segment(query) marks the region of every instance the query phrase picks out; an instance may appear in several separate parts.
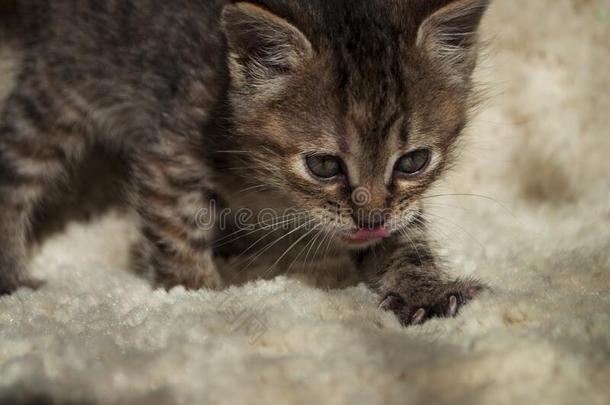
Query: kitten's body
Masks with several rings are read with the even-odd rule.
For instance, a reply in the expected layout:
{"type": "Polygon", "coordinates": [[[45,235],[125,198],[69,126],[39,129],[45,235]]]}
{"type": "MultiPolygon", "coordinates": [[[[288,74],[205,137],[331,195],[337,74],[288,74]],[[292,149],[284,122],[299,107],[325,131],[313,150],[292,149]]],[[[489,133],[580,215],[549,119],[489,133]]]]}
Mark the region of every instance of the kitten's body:
{"type": "Polygon", "coordinates": [[[419,197],[447,166],[453,141],[465,123],[476,51],[476,28],[487,3],[482,0],[436,1],[408,0],[343,1],[265,0],[227,5],[230,1],[87,0],[23,1],[21,7],[26,49],[18,84],[6,104],[0,123],[0,292],[8,293],[21,286],[35,285],[26,275],[27,224],[34,206],[95,143],[119,149],[130,158],[132,203],[141,218],[142,239],[134,249],[134,264],[163,287],[220,288],[235,281],[215,265],[220,256],[236,261],[245,272],[253,265],[275,273],[302,266],[349,259],[368,283],[382,295],[384,307],[397,313],[404,324],[418,323],[430,316],[450,316],[480,288],[477,283],[450,281],[439,271],[427,242],[421,218],[419,197]],[[341,156],[344,172],[330,181],[312,176],[304,166],[313,152],[341,156]],[[395,160],[415,147],[427,147],[432,155],[418,178],[395,174],[395,160]],[[236,224],[235,214],[246,208],[252,213],[245,221],[252,229],[236,224]],[[260,212],[272,212],[277,226],[271,227],[269,214],[261,224],[260,212]],[[370,213],[383,210],[383,219],[372,224],[370,213]],[[356,234],[371,240],[353,242],[356,234]],[[365,201],[358,201],[357,192],[365,193],[365,201]]]}

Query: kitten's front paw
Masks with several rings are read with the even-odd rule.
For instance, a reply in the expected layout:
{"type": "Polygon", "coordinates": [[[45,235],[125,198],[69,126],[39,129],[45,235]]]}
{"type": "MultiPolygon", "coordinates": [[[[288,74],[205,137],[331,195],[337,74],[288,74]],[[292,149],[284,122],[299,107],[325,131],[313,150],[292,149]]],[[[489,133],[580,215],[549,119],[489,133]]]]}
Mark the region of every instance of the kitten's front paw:
{"type": "Polygon", "coordinates": [[[404,326],[419,325],[434,317],[455,317],[458,313],[461,307],[481,292],[488,288],[475,280],[459,280],[438,285],[425,292],[417,292],[413,294],[401,294],[397,292],[391,292],[386,294],[381,301],[380,308],[395,313],[404,326]]]}

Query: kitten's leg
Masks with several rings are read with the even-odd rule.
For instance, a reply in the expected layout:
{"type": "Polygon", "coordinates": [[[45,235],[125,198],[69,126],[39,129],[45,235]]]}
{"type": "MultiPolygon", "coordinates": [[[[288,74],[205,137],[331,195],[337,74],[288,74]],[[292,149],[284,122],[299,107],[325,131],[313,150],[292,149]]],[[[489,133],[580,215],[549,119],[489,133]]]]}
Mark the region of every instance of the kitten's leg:
{"type": "Polygon", "coordinates": [[[153,279],[156,286],[168,289],[181,285],[189,289],[198,289],[202,288],[221,289],[223,285],[222,279],[215,266],[211,242],[215,226],[215,215],[213,193],[209,185],[205,183],[206,169],[192,152],[198,148],[177,136],[148,147],[138,155],[134,170],[134,204],[141,221],[141,236],[139,241],[133,248],[132,254],[133,264],[138,272],[146,275],[153,279]]]}
{"type": "Polygon", "coordinates": [[[381,294],[381,308],[395,313],[404,326],[420,324],[433,317],[454,317],[461,307],[483,290],[485,286],[475,280],[467,279],[461,279],[452,280],[439,268],[427,241],[424,237],[412,237],[412,239],[399,239],[389,242],[383,251],[386,257],[381,263],[373,263],[374,254],[365,261],[367,268],[371,287],[381,294]]]}
{"type": "Polygon", "coordinates": [[[27,264],[27,245],[29,220],[36,202],[61,178],[66,176],[66,166],[83,154],[87,143],[85,134],[76,131],[78,114],[67,107],[58,105],[54,96],[40,84],[26,82],[21,83],[7,100],[0,121],[0,295],[10,293],[20,287],[37,287],[39,283],[29,277],[26,270],[27,264]]]}

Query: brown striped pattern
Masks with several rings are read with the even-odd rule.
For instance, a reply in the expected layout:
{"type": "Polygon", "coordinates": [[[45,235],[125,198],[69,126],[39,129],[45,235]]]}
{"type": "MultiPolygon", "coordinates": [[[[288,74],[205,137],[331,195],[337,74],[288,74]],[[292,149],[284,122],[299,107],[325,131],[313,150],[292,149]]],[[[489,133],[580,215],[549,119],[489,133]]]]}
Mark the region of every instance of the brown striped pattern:
{"type": "Polygon", "coordinates": [[[473,98],[472,71],[476,63],[478,26],[488,0],[250,0],[239,2],[227,0],[20,0],[18,13],[25,54],[18,82],[0,116],[0,294],[34,283],[26,277],[26,236],[34,207],[62,181],[68,182],[68,168],[82,161],[97,143],[119,152],[128,159],[131,204],[139,217],[141,237],[133,249],[133,265],[160,287],[220,288],[234,280],[225,280],[216,265],[214,255],[235,259],[246,272],[249,260],[286,271],[305,251],[323,264],[325,257],[354,257],[371,286],[383,296],[387,308],[395,312],[405,324],[417,323],[432,316],[451,316],[481,287],[473,281],[453,281],[446,279],[429,246],[421,213],[421,196],[447,170],[455,153],[455,139],[467,122],[473,98]],[[386,225],[396,234],[384,243],[355,252],[335,234],[373,225],[366,218],[377,210],[386,216],[374,225],[386,225]],[[230,241],[237,219],[229,218],[227,226],[202,227],[197,216],[214,202],[220,208],[248,208],[253,214],[251,234],[240,232],[230,241]],[[343,160],[346,173],[336,181],[320,181],[302,163],[310,153],[335,155],[343,160]],[[429,171],[407,179],[398,175],[394,165],[401,156],[422,147],[434,151],[429,171]],[[282,230],[266,231],[256,220],[256,214],[271,207],[280,216],[287,208],[297,212],[299,221],[282,230]],[[370,197],[362,204],[353,198],[354,190],[366,190],[370,197]],[[315,228],[298,228],[309,221],[315,228]]]}

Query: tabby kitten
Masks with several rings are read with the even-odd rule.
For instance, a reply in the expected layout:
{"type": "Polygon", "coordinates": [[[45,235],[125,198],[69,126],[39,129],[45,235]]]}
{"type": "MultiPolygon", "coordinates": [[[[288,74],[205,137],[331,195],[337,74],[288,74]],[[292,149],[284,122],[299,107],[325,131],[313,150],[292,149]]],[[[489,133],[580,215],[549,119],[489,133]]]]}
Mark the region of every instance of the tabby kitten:
{"type": "Polygon", "coordinates": [[[151,276],[156,286],[219,289],[232,282],[219,262],[236,257],[245,272],[252,263],[276,271],[287,271],[297,262],[307,266],[346,257],[380,297],[381,307],[394,312],[404,325],[419,324],[431,317],[452,316],[483,287],[474,280],[452,280],[441,270],[428,244],[421,195],[441,176],[451,160],[455,140],[466,125],[472,90],[471,76],[477,60],[477,30],[489,0],[202,0],[21,0],[20,5],[25,50],[19,79],[2,112],[0,130],[0,293],[39,285],[26,272],[28,223],[38,202],[66,177],[68,167],[77,163],[98,143],[119,150],[129,157],[131,202],[141,221],[141,239],[134,248],[134,266],[151,276]],[[231,214],[246,209],[252,214],[244,221],[231,214]],[[276,226],[261,220],[260,213],[269,213],[276,226]]]}

